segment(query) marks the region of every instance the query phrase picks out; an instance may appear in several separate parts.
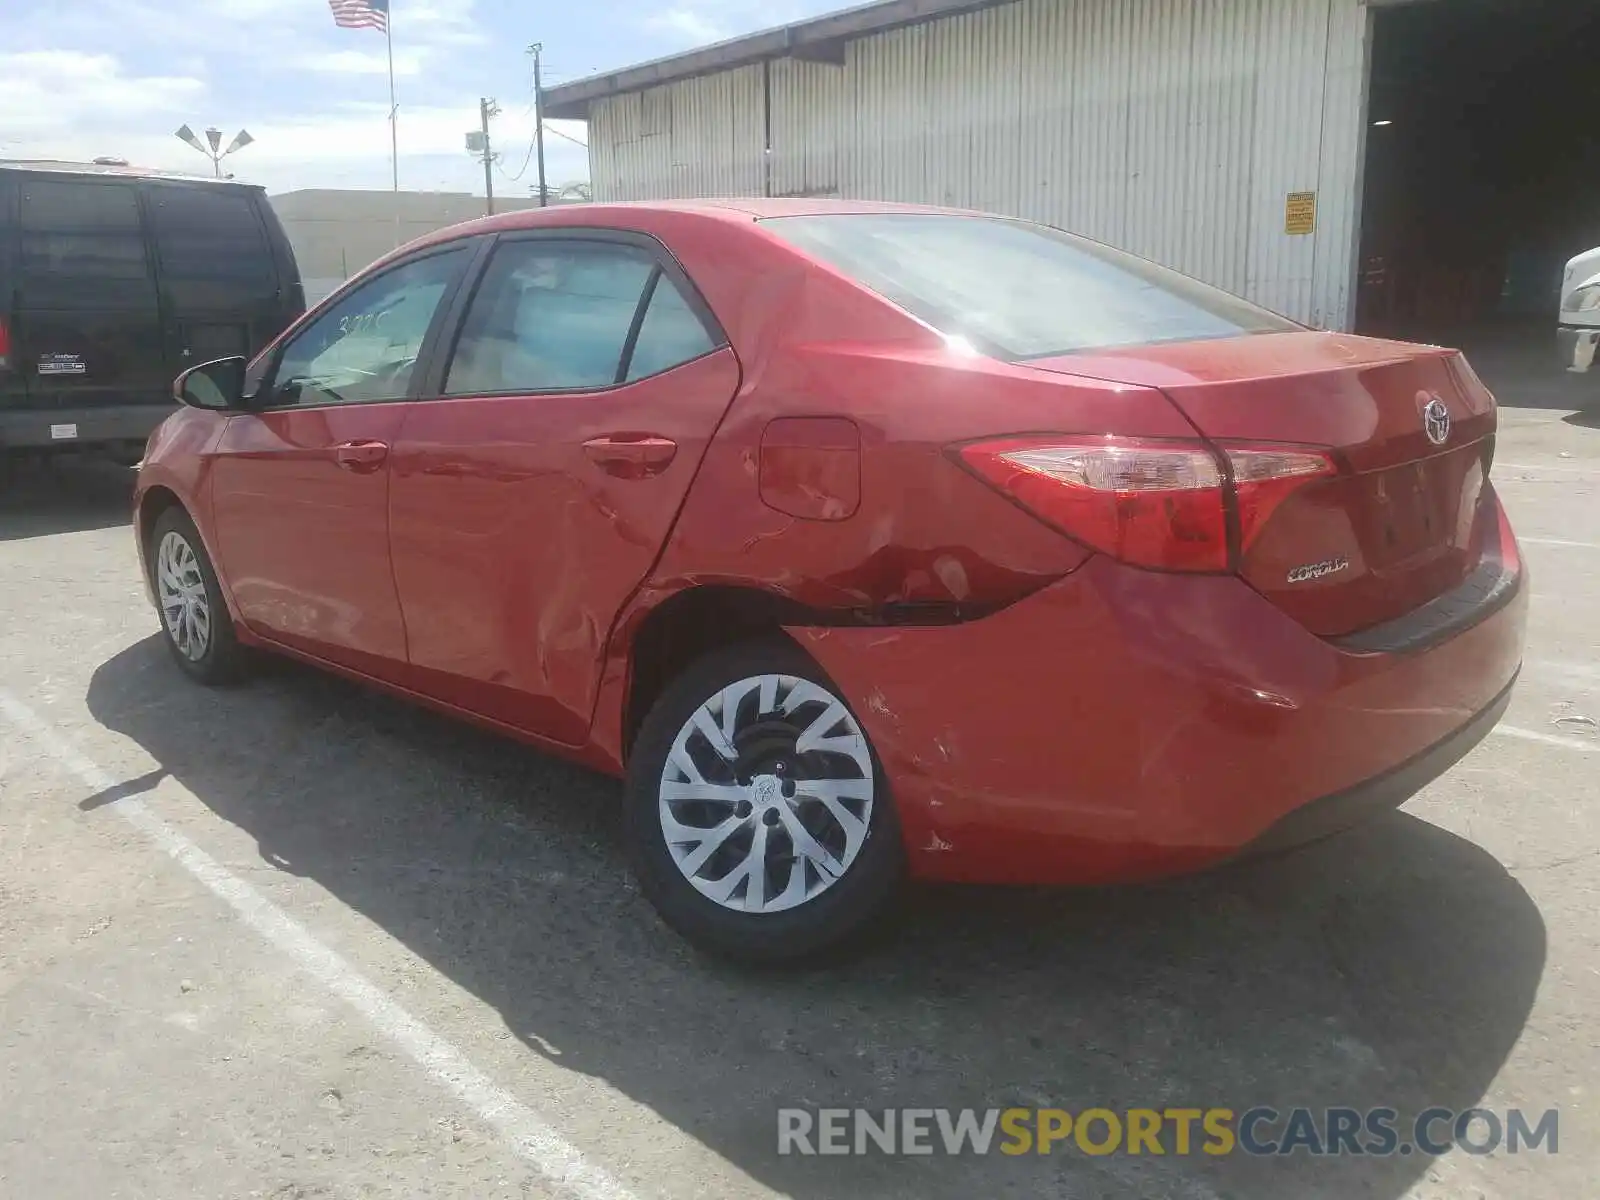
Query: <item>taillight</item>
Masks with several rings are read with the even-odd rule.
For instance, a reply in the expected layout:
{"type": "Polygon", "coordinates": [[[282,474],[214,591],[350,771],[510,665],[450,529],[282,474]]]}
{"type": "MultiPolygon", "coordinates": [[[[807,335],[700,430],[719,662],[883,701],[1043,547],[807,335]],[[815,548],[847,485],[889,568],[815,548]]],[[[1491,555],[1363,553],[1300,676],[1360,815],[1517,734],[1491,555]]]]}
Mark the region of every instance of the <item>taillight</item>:
{"type": "Polygon", "coordinates": [[[11,337],[5,316],[0,316],[0,369],[6,368],[9,364],[9,357],[11,350],[11,337]]]}
{"type": "Polygon", "coordinates": [[[1044,520],[1088,546],[1134,565],[1172,571],[1226,572],[1255,539],[1275,509],[1296,489],[1338,470],[1327,454],[1298,448],[1242,444],[1211,446],[1201,442],[1113,438],[1052,438],[1036,436],[993,440],[960,446],[959,457],[974,473],[1044,520]]]}
{"type": "Polygon", "coordinates": [[[1228,460],[1239,525],[1239,550],[1242,554],[1248,551],[1274,511],[1293,493],[1313,481],[1337,473],[1337,467],[1327,454],[1298,448],[1224,444],[1219,447],[1228,460]]]}

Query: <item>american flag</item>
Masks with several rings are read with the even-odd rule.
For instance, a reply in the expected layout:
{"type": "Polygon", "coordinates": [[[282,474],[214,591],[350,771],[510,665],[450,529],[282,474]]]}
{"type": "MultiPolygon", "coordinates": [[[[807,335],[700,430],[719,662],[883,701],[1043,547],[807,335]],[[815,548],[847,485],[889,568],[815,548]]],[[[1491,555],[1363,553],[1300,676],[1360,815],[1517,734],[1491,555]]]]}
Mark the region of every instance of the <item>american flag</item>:
{"type": "Polygon", "coordinates": [[[388,32],[389,0],[328,0],[336,25],[343,28],[370,28],[388,32]]]}

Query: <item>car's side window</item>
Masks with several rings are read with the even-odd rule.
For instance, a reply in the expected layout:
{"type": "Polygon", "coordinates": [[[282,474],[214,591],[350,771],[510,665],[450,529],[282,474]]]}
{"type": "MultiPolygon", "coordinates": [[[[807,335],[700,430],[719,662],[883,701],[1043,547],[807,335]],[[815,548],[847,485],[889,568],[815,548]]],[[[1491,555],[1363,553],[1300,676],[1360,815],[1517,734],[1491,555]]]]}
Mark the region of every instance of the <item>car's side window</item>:
{"type": "Polygon", "coordinates": [[[353,289],[298,333],[279,356],[266,407],[293,405],[304,407],[405,399],[422,344],[441,302],[468,260],[469,247],[461,246],[403,264],[353,289]]]}
{"type": "Polygon", "coordinates": [[[708,353],[715,344],[698,316],[669,277],[663,274],[658,277],[636,337],[626,376],[629,381],[645,378],[708,353]]]}
{"type": "Polygon", "coordinates": [[[445,384],[446,395],[505,394],[570,391],[609,387],[700,355],[712,346],[703,327],[659,268],[654,256],[637,246],[601,241],[530,239],[506,241],[496,249],[466,316],[445,384]],[[645,345],[645,326],[650,328],[648,351],[639,371],[630,369],[628,355],[645,345]],[[685,330],[675,304],[693,324],[696,336],[685,330]],[[660,314],[656,316],[655,295],[662,295],[660,314]],[[650,303],[641,319],[641,304],[650,303]]]}
{"type": "Polygon", "coordinates": [[[656,268],[653,259],[642,250],[617,243],[541,240],[510,240],[496,248],[465,319],[444,389],[449,395],[575,390],[613,385],[645,286],[656,268]]]}

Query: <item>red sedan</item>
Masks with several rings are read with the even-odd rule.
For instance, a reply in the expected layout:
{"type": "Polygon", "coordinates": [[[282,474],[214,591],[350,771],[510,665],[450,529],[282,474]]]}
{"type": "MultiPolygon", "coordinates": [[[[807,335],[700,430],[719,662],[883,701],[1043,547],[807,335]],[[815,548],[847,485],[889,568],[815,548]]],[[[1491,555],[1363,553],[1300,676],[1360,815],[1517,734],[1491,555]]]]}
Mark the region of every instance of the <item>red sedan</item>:
{"type": "Polygon", "coordinates": [[[671,926],[714,951],[760,960],[801,956],[850,935],[887,903],[901,879],[1093,883],[1150,878],[1313,837],[1407,798],[1483,738],[1504,711],[1521,659],[1527,590],[1516,543],[1491,482],[1495,402],[1458,352],[1307,330],[1222,292],[1102,245],[1024,221],[899,206],[765,200],[561,208],[474,221],[412,243],[353,280],[254,361],[208,362],[177,381],[182,407],[152,437],[137,488],[137,540],[176,663],[204,684],[234,675],[249,647],[282,652],[387,688],[626,778],[626,838],[643,889],[671,926]]]}

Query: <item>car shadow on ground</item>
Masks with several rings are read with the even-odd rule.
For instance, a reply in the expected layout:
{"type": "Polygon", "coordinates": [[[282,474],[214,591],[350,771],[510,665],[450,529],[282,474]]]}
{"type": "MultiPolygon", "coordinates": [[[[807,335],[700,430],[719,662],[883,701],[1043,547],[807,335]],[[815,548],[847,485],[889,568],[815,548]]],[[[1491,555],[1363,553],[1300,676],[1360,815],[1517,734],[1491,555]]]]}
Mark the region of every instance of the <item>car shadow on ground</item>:
{"type": "Polygon", "coordinates": [[[210,692],[182,681],[154,635],[99,667],[87,698],[95,719],[138,743],[219,816],[255,837],[264,862],[311,879],[496,1010],[531,1050],[612,1085],[769,1186],[797,1197],[1197,1196],[1400,1197],[1431,1165],[1425,1157],[1091,1157],[1073,1149],[1047,1158],[866,1159],[778,1157],[775,1110],[785,1106],[1251,1107],[1467,1108],[1479,1101],[1524,1027],[1543,968],[1547,940],[1539,910],[1504,868],[1476,845],[1401,813],[1309,849],[1180,883],[1106,891],[924,889],[889,936],[852,957],[801,972],[744,971],[697,956],[660,925],[628,879],[613,833],[618,786],[510,743],[295,665],[273,663],[238,688],[210,692]]]}
{"type": "Polygon", "coordinates": [[[5,541],[106,528],[130,523],[132,490],[135,480],[134,470],[103,460],[64,458],[50,463],[12,462],[0,458],[0,541],[5,541]]]}

